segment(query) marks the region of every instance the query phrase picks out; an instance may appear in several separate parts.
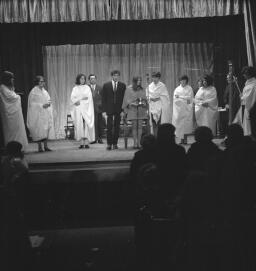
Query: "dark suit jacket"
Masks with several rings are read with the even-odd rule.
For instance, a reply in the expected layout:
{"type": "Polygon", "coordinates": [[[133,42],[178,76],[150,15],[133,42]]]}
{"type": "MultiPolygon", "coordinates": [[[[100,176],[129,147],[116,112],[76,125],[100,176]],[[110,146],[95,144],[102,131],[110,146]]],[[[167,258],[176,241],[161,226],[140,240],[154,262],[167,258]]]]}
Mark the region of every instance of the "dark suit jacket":
{"type": "MultiPolygon", "coordinates": [[[[95,90],[91,89],[93,98],[94,106],[94,112],[97,113],[102,113],[102,87],[96,84],[95,90]]],[[[92,87],[89,84],[90,88],[92,87]]]]}
{"type": "Polygon", "coordinates": [[[108,114],[117,114],[121,113],[122,109],[122,105],[125,91],[126,90],[126,86],[124,83],[120,82],[118,82],[116,92],[114,92],[112,84],[112,81],[108,82],[103,85],[102,94],[102,100],[103,112],[105,112],[108,114]]]}

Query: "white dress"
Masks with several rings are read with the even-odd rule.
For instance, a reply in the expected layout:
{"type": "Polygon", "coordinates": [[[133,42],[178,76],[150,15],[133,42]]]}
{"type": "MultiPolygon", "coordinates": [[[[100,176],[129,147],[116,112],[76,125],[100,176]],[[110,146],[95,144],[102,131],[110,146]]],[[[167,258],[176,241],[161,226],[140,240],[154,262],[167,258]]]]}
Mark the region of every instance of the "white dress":
{"type": "Polygon", "coordinates": [[[216,130],[218,111],[218,104],[216,88],[213,86],[212,86],[205,87],[200,87],[195,96],[194,103],[195,101],[195,115],[196,121],[198,126],[205,126],[209,127],[212,131],[214,135],[216,134],[216,130]],[[202,105],[204,103],[208,103],[208,106],[206,107],[202,105]]]}
{"type": "Polygon", "coordinates": [[[94,108],[92,95],[90,87],[87,85],[76,85],[73,89],[71,95],[71,101],[73,105],[72,118],[74,122],[75,130],[75,137],[78,142],[82,139],[86,138],[90,141],[94,141],[95,139],[94,116],[94,108]],[[81,105],[76,105],[74,104],[79,101],[81,105]],[[88,100],[83,100],[86,96],[88,100]]]}
{"type": "Polygon", "coordinates": [[[183,139],[184,138],[184,134],[188,134],[192,133],[193,129],[193,99],[194,95],[191,86],[187,85],[184,87],[180,86],[179,86],[175,89],[173,99],[173,108],[172,123],[176,128],[176,136],[181,139],[183,139]],[[176,98],[176,95],[178,95],[178,98],[176,98]]]}
{"type": "Polygon", "coordinates": [[[256,102],[256,78],[251,78],[246,81],[241,98],[241,106],[233,122],[233,123],[237,123],[241,125],[244,131],[244,135],[251,135],[251,126],[250,122],[249,115],[250,110],[252,107],[256,102]],[[244,114],[242,117],[242,107],[244,104],[244,114]]]}
{"type": "Polygon", "coordinates": [[[9,141],[16,141],[22,144],[24,150],[26,150],[28,144],[23,115],[21,105],[21,100],[20,96],[16,94],[13,90],[10,90],[6,85],[0,85],[0,109],[1,119],[3,130],[4,141],[5,147],[9,141]]]}
{"type": "Polygon", "coordinates": [[[29,131],[33,141],[38,141],[44,139],[55,139],[54,125],[53,118],[53,113],[52,106],[45,108],[42,106],[50,101],[50,97],[48,93],[45,89],[41,89],[36,85],[31,91],[28,98],[27,124],[29,131]]]}

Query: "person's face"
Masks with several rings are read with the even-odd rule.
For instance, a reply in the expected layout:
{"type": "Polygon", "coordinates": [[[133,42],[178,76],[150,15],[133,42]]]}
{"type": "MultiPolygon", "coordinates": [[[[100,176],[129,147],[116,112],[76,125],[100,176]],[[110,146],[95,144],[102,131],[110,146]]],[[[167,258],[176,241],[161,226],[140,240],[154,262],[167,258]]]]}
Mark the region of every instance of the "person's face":
{"type": "Polygon", "coordinates": [[[207,87],[208,85],[207,81],[204,79],[203,79],[202,83],[204,87],[207,87]]]}
{"type": "Polygon", "coordinates": [[[182,87],[185,87],[187,85],[187,81],[185,80],[181,80],[180,83],[182,87]]]}
{"type": "Polygon", "coordinates": [[[79,82],[80,80],[80,85],[84,85],[85,83],[85,77],[83,76],[81,76],[79,82]]]}
{"type": "Polygon", "coordinates": [[[139,78],[138,77],[137,86],[141,86],[142,82],[142,80],[143,79],[139,78]]]}
{"type": "Polygon", "coordinates": [[[45,83],[44,78],[40,78],[39,83],[38,84],[39,88],[43,88],[45,85],[45,83]]]}
{"type": "Polygon", "coordinates": [[[158,77],[152,77],[152,81],[156,84],[160,81],[160,78],[158,77]]]}
{"type": "Polygon", "coordinates": [[[11,87],[14,87],[14,78],[11,78],[10,83],[11,83],[11,87]]]}
{"type": "Polygon", "coordinates": [[[90,79],[90,84],[92,84],[92,85],[96,84],[96,77],[95,76],[91,76],[90,79]]]}
{"type": "Polygon", "coordinates": [[[243,74],[243,78],[244,76],[245,80],[247,80],[251,77],[246,74],[243,74]]]}
{"type": "Polygon", "coordinates": [[[203,83],[202,85],[202,80],[200,80],[197,82],[198,84],[199,89],[201,86],[202,88],[203,83]]]}
{"type": "Polygon", "coordinates": [[[120,76],[118,75],[120,74],[113,74],[112,77],[113,81],[116,82],[118,81],[120,76]]]}

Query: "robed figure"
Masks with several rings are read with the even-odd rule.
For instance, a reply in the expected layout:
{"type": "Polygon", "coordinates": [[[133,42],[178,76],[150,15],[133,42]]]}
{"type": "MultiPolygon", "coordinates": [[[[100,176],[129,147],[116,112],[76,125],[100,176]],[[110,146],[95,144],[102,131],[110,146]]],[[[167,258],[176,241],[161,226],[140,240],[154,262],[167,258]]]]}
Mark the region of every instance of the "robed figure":
{"type": "Polygon", "coordinates": [[[180,141],[184,141],[184,135],[187,134],[191,134],[193,130],[193,100],[194,96],[192,87],[187,84],[188,82],[188,76],[184,76],[180,78],[180,80],[181,84],[174,90],[173,101],[173,108],[172,123],[176,128],[175,132],[176,136],[180,141]]]}
{"type": "Polygon", "coordinates": [[[195,96],[194,102],[195,104],[195,115],[197,126],[206,126],[210,128],[212,130],[213,134],[216,134],[216,128],[218,112],[218,106],[217,93],[216,88],[212,85],[213,81],[213,79],[208,75],[203,78],[203,85],[198,91],[195,96]]]}
{"type": "Polygon", "coordinates": [[[0,107],[1,121],[3,129],[4,142],[5,146],[12,141],[16,141],[22,144],[24,151],[28,144],[24,121],[21,104],[21,99],[19,95],[15,93],[14,88],[14,75],[10,72],[4,71],[1,77],[0,94],[0,107]]]}
{"type": "Polygon", "coordinates": [[[78,83],[72,90],[71,97],[71,101],[74,106],[72,116],[74,122],[75,130],[75,137],[77,141],[83,141],[79,148],[89,148],[88,143],[95,140],[94,116],[94,108],[92,94],[90,87],[87,85],[85,85],[85,76],[81,74],[81,77],[76,79],[79,81],[83,80],[82,84],[78,85],[78,83]]]}

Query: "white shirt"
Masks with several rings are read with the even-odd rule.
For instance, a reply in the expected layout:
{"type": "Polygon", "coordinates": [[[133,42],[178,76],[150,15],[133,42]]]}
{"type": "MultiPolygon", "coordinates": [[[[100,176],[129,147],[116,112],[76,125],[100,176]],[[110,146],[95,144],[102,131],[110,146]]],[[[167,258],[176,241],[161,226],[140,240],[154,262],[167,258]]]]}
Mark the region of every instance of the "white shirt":
{"type": "Polygon", "coordinates": [[[116,82],[112,80],[112,82],[113,90],[117,89],[118,80],[117,82],[116,82]]]}

